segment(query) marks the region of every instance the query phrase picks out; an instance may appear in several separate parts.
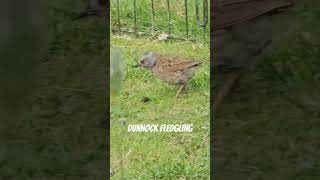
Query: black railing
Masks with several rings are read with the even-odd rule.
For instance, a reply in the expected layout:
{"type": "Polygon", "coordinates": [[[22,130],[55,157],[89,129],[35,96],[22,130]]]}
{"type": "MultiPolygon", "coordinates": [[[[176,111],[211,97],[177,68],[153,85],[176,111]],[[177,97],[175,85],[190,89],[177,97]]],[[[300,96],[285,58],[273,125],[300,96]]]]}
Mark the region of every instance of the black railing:
{"type": "MultiPolygon", "coordinates": [[[[112,32],[117,33],[129,33],[133,34],[137,36],[152,36],[159,32],[164,33],[170,34],[170,38],[175,39],[186,40],[193,41],[198,39],[197,35],[202,34],[203,41],[205,41],[207,30],[206,28],[208,24],[209,20],[208,11],[209,7],[208,0],[202,0],[202,6],[199,0],[181,0],[181,9],[184,10],[184,19],[180,19],[179,22],[184,21],[184,35],[176,35],[173,31],[175,25],[172,16],[174,12],[172,12],[171,4],[180,0],[173,1],[167,0],[165,1],[166,5],[165,9],[166,15],[166,28],[156,28],[157,23],[156,20],[156,5],[154,0],[114,0],[110,7],[114,10],[111,12],[111,16],[116,18],[112,25],[112,32]],[[144,23],[144,28],[146,24],[150,25],[149,30],[144,29],[143,31],[138,27],[139,13],[137,7],[144,10],[148,9],[147,15],[148,17],[147,21],[149,21],[148,23],[144,23]],[[130,16],[128,12],[124,12],[119,9],[125,6],[131,6],[132,15],[130,16]],[[126,24],[121,24],[122,20],[126,21],[124,19],[129,18],[132,23],[131,27],[126,24]],[[190,13],[190,5],[194,5],[194,9],[193,13],[194,19],[189,19],[190,13]],[[147,3],[147,8],[145,3],[143,7],[139,7],[137,3],[141,3],[141,2],[147,3]],[[195,33],[196,29],[203,29],[201,33],[195,33]],[[192,38],[190,35],[190,25],[193,25],[191,30],[192,38]],[[200,14],[202,8],[202,18],[200,14]]],[[[159,10],[163,11],[164,7],[159,10]]],[[[146,16],[146,14],[143,15],[146,16]]]]}

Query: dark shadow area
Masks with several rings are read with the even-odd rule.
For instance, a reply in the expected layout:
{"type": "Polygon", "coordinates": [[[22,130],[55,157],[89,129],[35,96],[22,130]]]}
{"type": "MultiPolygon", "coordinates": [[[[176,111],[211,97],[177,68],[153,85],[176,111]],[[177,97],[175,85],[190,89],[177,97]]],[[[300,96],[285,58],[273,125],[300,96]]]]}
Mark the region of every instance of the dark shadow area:
{"type": "MultiPolygon", "coordinates": [[[[214,163],[214,179],[297,179],[301,180],[316,179],[320,178],[319,150],[320,126],[319,121],[320,117],[319,62],[320,53],[319,48],[319,17],[319,1],[298,2],[289,7],[285,6],[286,1],[259,1],[251,0],[243,3],[239,8],[233,8],[230,0],[231,5],[216,3],[217,12],[225,12],[222,16],[216,15],[218,23],[227,26],[224,22],[231,19],[232,15],[242,15],[247,14],[235,11],[248,8],[246,12],[251,11],[249,20],[244,17],[245,21],[235,23],[226,28],[221,28],[225,36],[213,36],[212,45],[213,63],[217,66],[213,68],[213,101],[219,99],[224,80],[230,78],[230,74],[221,76],[223,72],[242,73],[230,89],[230,93],[225,93],[223,101],[213,115],[212,159],[214,163]],[[253,15],[255,10],[261,10],[263,15],[257,14],[253,15]],[[269,46],[263,46],[269,40],[273,40],[269,46]],[[277,6],[284,2],[284,6],[279,9],[277,6]],[[277,7],[274,11],[269,11],[271,7],[277,7]],[[224,20],[228,13],[230,8],[230,16],[224,20]],[[215,68],[221,65],[224,69],[215,68]],[[262,12],[268,7],[268,12],[262,12]]],[[[241,19],[241,16],[235,17],[241,19]]]]}
{"type": "Polygon", "coordinates": [[[1,63],[0,68],[1,112],[0,116],[1,124],[0,163],[0,179],[106,179],[109,170],[107,166],[108,147],[107,143],[108,107],[108,48],[108,23],[101,18],[95,17],[82,18],[75,21],[72,20],[87,6],[86,1],[47,1],[47,2],[28,1],[7,3],[1,2],[0,8],[2,13],[1,20],[6,25],[1,27],[0,33],[1,41],[1,63]]]}

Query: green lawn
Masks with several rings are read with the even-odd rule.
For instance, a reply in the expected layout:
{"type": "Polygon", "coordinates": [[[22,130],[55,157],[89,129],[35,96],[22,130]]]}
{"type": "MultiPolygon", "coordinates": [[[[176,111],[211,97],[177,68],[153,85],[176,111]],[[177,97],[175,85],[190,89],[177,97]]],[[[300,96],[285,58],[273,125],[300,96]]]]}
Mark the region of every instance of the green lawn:
{"type": "Polygon", "coordinates": [[[106,114],[108,103],[105,98],[107,94],[107,66],[106,41],[106,25],[101,23],[100,19],[90,18],[77,21],[71,21],[78,11],[84,8],[85,4],[78,1],[70,0],[66,1],[48,1],[48,55],[39,63],[38,76],[35,89],[30,100],[30,105],[26,107],[25,113],[21,115],[20,121],[12,122],[16,128],[12,133],[5,160],[1,159],[0,179],[14,179],[55,180],[66,179],[70,180],[89,179],[103,179],[107,176],[106,161],[107,149],[105,124],[107,119],[106,114]]]}
{"type": "MultiPolygon", "coordinates": [[[[313,0],[297,9],[292,21],[285,21],[296,25],[291,31],[282,36],[281,41],[275,43],[270,53],[263,57],[257,67],[249,72],[225,102],[220,113],[214,115],[214,147],[215,174],[217,179],[289,179],[306,180],[319,178],[319,126],[320,113],[319,74],[319,32],[319,1],[313,0]],[[275,71],[281,76],[281,81],[275,71]]],[[[184,42],[157,42],[153,39],[128,37],[123,35],[112,37],[111,43],[122,48],[125,64],[126,76],[121,93],[113,103],[111,119],[111,166],[114,179],[149,179],[160,177],[164,179],[208,179],[209,167],[209,52],[208,43],[204,44],[184,42]],[[176,87],[161,82],[146,70],[135,67],[136,61],[144,51],[149,51],[199,60],[205,62],[179,98],[175,98],[176,87]],[[195,128],[193,133],[163,133],[127,134],[126,125],[136,123],[193,123],[195,128]],[[141,101],[144,96],[151,100],[145,103],[141,101]]],[[[105,166],[106,152],[105,112],[107,105],[105,99],[107,82],[106,55],[106,34],[104,25],[97,19],[86,19],[76,22],[71,21],[74,13],[82,9],[84,4],[77,1],[51,1],[48,9],[49,43],[49,52],[45,62],[41,62],[39,84],[32,98],[32,104],[26,111],[31,112],[15,123],[18,129],[14,134],[22,140],[13,143],[8,150],[8,161],[1,161],[1,176],[8,179],[94,179],[104,179],[108,170],[105,166]]],[[[175,31],[182,36],[185,31],[175,31]]],[[[195,33],[199,39],[200,34],[195,33]]]]}
{"type": "MultiPolygon", "coordinates": [[[[206,33],[207,39],[204,45],[202,39],[202,29],[196,26],[194,14],[194,2],[189,1],[189,38],[196,38],[198,42],[157,41],[157,37],[138,37],[122,34],[112,34],[111,45],[121,49],[125,70],[125,77],[120,95],[111,103],[111,155],[112,179],[209,179],[209,145],[210,111],[209,107],[210,97],[210,64],[209,31],[208,27],[206,33]],[[169,85],[161,81],[150,72],[142,68],[136,66],[144,52],[150,52],[202,61],[203,63],[180,96],[176,98],[177,86],[169,85]],[[128,124],[193,124],[193,133],[127,133],[128,124]],[[143,101],[148,98],[148,102],[143,101]]],[[[172,36],[185,38],[185,24],[184,1],[171,1],[172,36]]],[[[137,1],[137,31],[151,32],[151,16],[150,1],[137,1]]],[[[166,1],[155,1],[155,35],[168,32],[167,24],[166,1]]],[[[133,28],[133,1],[120,1],[121,27],[133,28]]],[[[116,2],[111,0],[111,27],[117,29],[116,2]]]]}
{"type": "MultiPolygon", "coordinates": [[[[185,20],[186,16],[185,9],[185,0],[180,0],[170,1],[169,5],[170,7],[170,21],[171,25],[169,27],[167,5],[167,1],[163,0],[154,0],[154,24],[152,24],[152,17],[151,0],[140,0],[136,2],[136,17],[137,31],[142,32],[151,33],[152,27],[153,25],[155,34],[164,33],[169,33],[169,28],[170,30],[172,35],[176,37],[182,38],[186,38],[186,25],[185,20]]],[[[134,28],[134,1],[130,1],[120,0],[119,3],[120,27],[129,29],[132,31],[134,28]]],[[[190,39],[203,40],[203,28],[199,28],[196,18],[195,5],[195,1],[187,1],[187,8],[188,12],[187,16],[188,20],[188,28],[189,30],[188,35],[190,39]]],[[[117,1],[118,0],[111,0],[110,5],[111,25],[112,29],[118,29],[117,1]]],[[[204,10],[202,1],[199,1],[199,19],[202,24],[204,22],[203,11],[204,10]]],[[[209,38],[210,27],[209,29],[210,21],[210,14],[208,11],[208,20],[205,32],[206,36],[206,41],[209,42],[209,38]]],[[[210,11],[210,2],[209,0],[207,9],[210,11]]]]}
{"type": "Polygon", "coordinates": [[[137,38],[113,35],[111,44],[122,49],[125,65],[125,78],[120,96],[111,105],[111,164],[114,174],[113,179],[192,179],[208,179],[209,175],[209,111],[210,94],[209,90],[210,80],[209,43],[205,45],[187,42],[159,42],[151,39],[137,38]],[[186,88],[177,99],[175,94],[178,87],[166,84],[159,80],[148,71],[142,68],[135,66],[142,54],[147,51],[198,60],[203,62],[193,79],[188,83],[186,88]],[[194,129],[192,133],[128,133],[127,128],[128,124],[187,124],[185,123],[193,124],[194,129]],[[142,101],[144,97],[148,97],[151,101],[147,102],[142,101]]]}

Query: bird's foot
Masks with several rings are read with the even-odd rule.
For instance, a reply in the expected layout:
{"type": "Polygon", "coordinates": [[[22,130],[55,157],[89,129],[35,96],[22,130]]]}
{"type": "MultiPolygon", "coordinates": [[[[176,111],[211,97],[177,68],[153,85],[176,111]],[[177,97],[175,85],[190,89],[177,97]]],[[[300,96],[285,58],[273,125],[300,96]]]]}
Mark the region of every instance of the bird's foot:
{"type": "Polygon", "coordinates": [[[184,84],[180,86],[176,94],[176,97],[180,97],[179,96],[184,88],[185,86],[185,84],[184,84]]]}

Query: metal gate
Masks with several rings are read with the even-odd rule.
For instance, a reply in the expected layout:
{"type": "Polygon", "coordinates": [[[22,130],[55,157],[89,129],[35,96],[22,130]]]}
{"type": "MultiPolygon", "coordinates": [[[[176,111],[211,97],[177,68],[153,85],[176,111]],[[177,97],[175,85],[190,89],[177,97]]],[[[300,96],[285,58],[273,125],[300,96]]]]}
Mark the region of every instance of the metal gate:
{"type": "Polygon", "coordinates": [[[210,32],[210,29],[206,29],[209,22],[208,10],[210,6],[207,0],[131,0],[113,0],[110,2],[111,6],[111,29],[113,33],[128,33],[137,36],[154,36],[158,34],[165,33],[169,35],[173,39],[195,41],[201,39],[204,43],[206,39],[210,32]]]}

